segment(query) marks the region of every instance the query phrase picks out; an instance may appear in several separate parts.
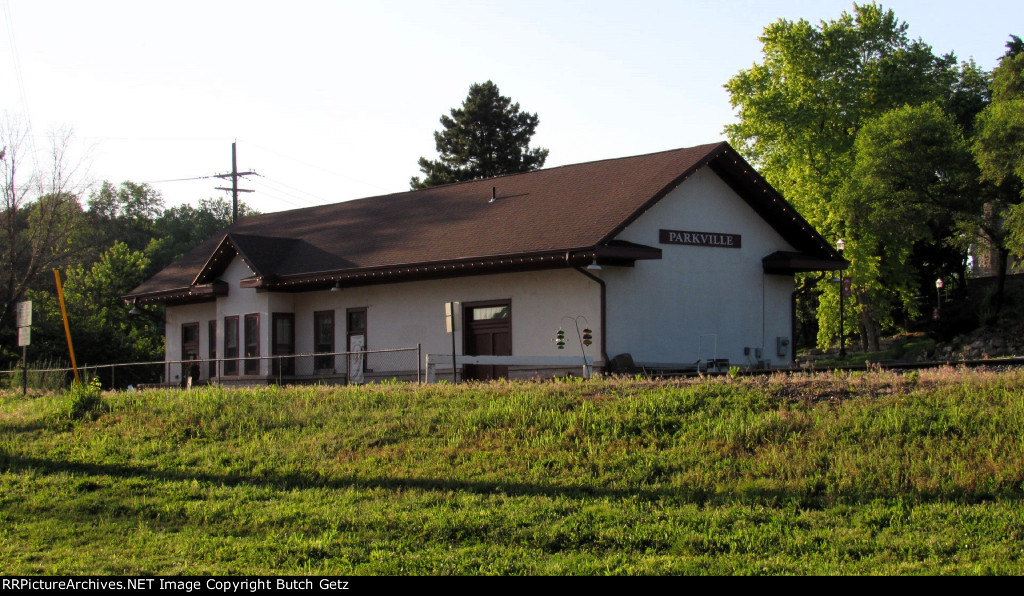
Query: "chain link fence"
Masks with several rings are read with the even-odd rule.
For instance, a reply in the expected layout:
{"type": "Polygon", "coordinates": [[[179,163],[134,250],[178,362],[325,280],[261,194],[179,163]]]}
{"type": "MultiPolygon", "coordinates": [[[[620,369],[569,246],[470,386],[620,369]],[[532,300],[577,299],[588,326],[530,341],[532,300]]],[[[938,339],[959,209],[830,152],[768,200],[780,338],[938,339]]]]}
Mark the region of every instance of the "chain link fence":
{"type": "MultiPolygon", "coordinates": [[[[422,354],[420,346],[405,348],[341,352],[144,362],[81,366],[78,371],[83,380],[98,378],[104,389],[117,389],[153,387],[187,387],[208,384],[236,385],[273,384],[321,384],[340,385],[395,381],[417,382],[423,380],[422,354]]],[[[74,379],[71,366],[30,366],[26,372],[22,367],[0,371],[0,388],[10,390],[26,388],[38,391],[57,391],[68,387],[74,379]]]]}

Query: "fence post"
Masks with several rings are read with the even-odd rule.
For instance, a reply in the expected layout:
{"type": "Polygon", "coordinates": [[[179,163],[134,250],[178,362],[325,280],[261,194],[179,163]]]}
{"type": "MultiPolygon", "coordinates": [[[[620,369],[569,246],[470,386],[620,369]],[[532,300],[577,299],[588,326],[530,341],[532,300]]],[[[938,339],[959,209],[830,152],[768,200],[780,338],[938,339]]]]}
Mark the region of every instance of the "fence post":
{"type": "Polygon", "coordinates": [[[417,382],[418,384],[422,382],[422,359],[421,361],[422,355],[421,344],[417,344],[417,355],[416,359],[417,363],[417,382]]]}
{"type": "Polygon", "coordinates": [[[425,373],[426,377],[425,382],[429,384],[436,382],[436,364],[430,359],[430,354],[426,354],[426,369],[425,373]]]}

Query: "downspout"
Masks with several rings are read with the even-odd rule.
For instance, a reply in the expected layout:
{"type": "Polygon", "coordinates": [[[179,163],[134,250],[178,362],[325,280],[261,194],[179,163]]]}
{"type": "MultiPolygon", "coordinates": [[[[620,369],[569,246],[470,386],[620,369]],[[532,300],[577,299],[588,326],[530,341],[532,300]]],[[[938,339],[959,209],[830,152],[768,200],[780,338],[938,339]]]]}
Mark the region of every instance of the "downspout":
{"type": "Polygon", "coordinates": [[[600,349],[605,369],[609,369],[610,363],[607,353],[606,346],[607,329],[606,320],[606,283],[600,278],[579,267],[574,267],[575,270],[598,284],[600,288],[600,314],[601,336],[601,345],[600,349]]]}

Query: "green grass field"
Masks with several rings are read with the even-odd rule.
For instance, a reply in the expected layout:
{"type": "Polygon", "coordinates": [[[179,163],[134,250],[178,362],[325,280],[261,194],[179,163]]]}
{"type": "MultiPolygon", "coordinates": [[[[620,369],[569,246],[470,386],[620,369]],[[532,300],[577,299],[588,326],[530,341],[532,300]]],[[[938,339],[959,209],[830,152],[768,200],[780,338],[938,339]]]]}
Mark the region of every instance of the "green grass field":
{"type": "Polygon", "coordinates": [[[1024,573],[1024,371],[989,372],[944,369],[903,375],[884,372],[656,381],[634,379],[420,386],[396,384],[350,388],[313,387],[111,393],[96,402],[69,395],[0,398],[0,556],[5,574],[1015,574],[1024,573]]]}

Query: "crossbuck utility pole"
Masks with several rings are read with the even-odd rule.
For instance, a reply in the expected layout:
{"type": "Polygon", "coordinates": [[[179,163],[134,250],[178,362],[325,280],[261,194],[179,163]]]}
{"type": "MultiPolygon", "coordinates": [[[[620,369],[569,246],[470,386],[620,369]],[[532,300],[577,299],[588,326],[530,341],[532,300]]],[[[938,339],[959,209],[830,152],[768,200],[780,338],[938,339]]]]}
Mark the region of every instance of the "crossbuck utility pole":
{"type": "Polygon", "coordinates": [[[236,143],[232,142],[232,171],[227,174],[214,175],[215,177],[225,179],[229,178],[233,181],[231,188],[221,187],[216,187],[217,190],[232,191],[232,222],[236,222],[238,215],[238,192],[245,192],[250,193],[255,191],[248,189],[242,189],[238,188],[238,178],[250,175],[256,175],[255,171],[238,172],[237,167],[237,162],[236,143]]]}

